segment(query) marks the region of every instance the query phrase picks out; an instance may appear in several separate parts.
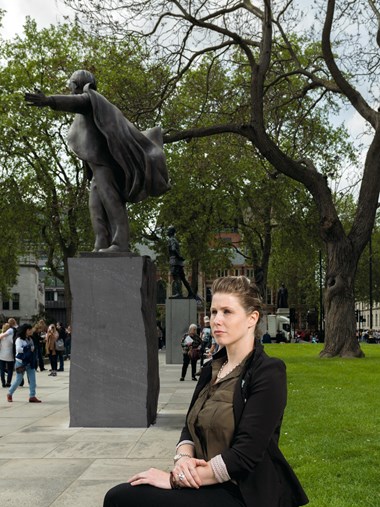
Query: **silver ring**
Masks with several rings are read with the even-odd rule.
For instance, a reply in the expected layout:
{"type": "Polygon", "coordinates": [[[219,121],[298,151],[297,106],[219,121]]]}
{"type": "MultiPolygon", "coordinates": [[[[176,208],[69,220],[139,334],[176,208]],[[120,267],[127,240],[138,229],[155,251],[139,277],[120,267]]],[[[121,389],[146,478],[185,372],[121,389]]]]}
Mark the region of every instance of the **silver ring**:
{"type": "Polygon", "coordinates": [[[181,472],[178,476],[179,480],[182,481],[185,479],[185,476],[183,472],[181,472]]]}

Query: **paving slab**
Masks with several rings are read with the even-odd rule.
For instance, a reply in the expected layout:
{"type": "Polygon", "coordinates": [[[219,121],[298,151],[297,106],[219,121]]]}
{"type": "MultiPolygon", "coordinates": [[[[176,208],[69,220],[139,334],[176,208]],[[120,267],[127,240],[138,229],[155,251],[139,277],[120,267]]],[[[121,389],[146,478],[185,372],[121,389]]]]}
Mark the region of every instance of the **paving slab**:
{"type": "Polygon", "coordinates": [[[71,507],[75,506],[86,507],[102,507],[105,494],[111,488],[121,482],[119,481],[108,481],[102,480],[86,481],[78,480],[71,484],[60,496],[48,505],[52,507],[71,507]]]}
{"type": "MultiPolygon", "coordinates": [[[[67,479],[75,480],[92,465],[93,460],[87,459],[83,459],[79,460],[75,459],[51,459],[47,458],[43,459],[29,459],[23,459],[23,466],[27,472],[26,476],[30,479],[36,478],[39,479],[45,477],[46,479],[51,478],[55,479],[58,477],[63,476],[67,479]]],[[[11,459],[1,470],[1,479],[12,479],[19,477],[20,471],[19,464],[19,460],[11,459]]]]}
{"type": "Polygon", "coordinates": [[[24,458],[26,459],[32,456],[36,458],[41,458],[46,456],[58,446],[56,442],[43,443],[45,442],[34,442],[32,441],[20,443],[8,443],[3,444],[1,439],[0,442],[0,458],[4,458],[19,459],[24,458]]]}
{"type": "Polygon", "coordinates": [[[104,442],[96,440],[83,442],[69,442],[61,443],[54,448],[47,457],[52,458],[94,458],[105,458],[116,457],[123,458],[127,456],[129,452],[135,444],[131,442],[129,443],[124,443],[123,441],[115,442],[104,442]]]}
{"type": "Polygon", "coordinates": [[[165,350],[159,352],[160,378],[160,396],[158,402],[158,414],[156,423],[148,428],[95,428],[69,427],[69,406],[68,402],[70,361],[65,361],[65,370],[54,377],[49,377],[47,372],[37,372],[37,397],[43,400],[41,404],[29,404],[28,399],[28,385],[15,391],[13,404],[6,401],[6,389],[0,390],[0,506],[13,507],[74,507],[102,507],[104,495],[111,487],[127,480],[134,473],[152,467],[169,470],[190,400],[196,383],[189,380],[184,382],[179,381],[181,365],[166,365],[165,350]],[[26,471],[27,479],[20,481],[19,476],[21,470],[26,471]]]}
{"type": "Polygon", "coordinates": [[[30,479],[26,476],[22,481],[19,476],[22,469],[19,469],[17,478],[0,479],[0,499],[1,505],[8,507],[20,507],[20,505],[30,507],[34,506],[43,507],[49,507],[53,502],[57,498],[68,488],[72,481],[61,477],[57,480],[47,480],[43,477],[30,479]]]}
{"type": "Polygon", "coordinates": [[[94,430],[89,428],[90,429],[80,430],[78,431],[67,440],[67,442],[81,441],[79,442],[92,441],[97,440],[103,442],[115,442],[120,443],[121,441],[125,443],[129,442],[134,443],[139,440],[146,430],[146,429],[135,428],[131,428],[123,429],[118,428],[114,430],[105,428],[103,429],[97,428],[95,432],[94,430]]]}
{"type": "MultiPolygon", "coordinates": [[[[124,482],[130,477],[137,472],[146,469],[146,460],[142,459],[132,459],[128,458],[126,459],[98,459],[92,462],[92,463],[80,477],[80,480],[114,480],[118,483],[124,482]]],[[[150,466],[153,467],[165,470],[170,470],[170,466],[168,464],[168,460],[166,459],[150,459],[150,466]]]]}

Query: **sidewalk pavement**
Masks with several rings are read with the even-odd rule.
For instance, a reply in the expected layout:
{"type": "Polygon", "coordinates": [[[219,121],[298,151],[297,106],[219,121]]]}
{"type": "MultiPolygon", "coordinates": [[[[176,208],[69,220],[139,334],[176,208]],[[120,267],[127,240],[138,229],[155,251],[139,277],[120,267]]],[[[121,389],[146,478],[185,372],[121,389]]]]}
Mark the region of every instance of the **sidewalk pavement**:
{"type": "Polygon", "coordinates": [[[65,371],[49,378],[48,371],[37,372],[37,397],[43,401],[39,404],[28,403],[29,393],[27,380],[24,387],[19,387],[13,395],[13,404],[6,401],[7,389],[0,388],[0,505],[6,507],[49,507],[102,507],[104,494],[113,486],[123,482],[134,473],[153,467],[169,470],[193,390],[196,384],[191,380],[190,371],[185,382],[179,382],[181,365],[166,365],[164,351],[159,351],[160,373],[160,390],[157,423],[148,428],[69,428],[68,390],[70,361],[65,361],[65,371]]]}

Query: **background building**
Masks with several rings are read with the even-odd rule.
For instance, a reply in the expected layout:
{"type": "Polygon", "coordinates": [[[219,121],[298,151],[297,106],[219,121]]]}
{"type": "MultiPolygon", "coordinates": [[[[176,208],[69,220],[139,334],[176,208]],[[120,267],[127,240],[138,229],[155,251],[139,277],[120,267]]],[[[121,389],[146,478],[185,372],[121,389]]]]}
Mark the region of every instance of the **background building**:
{"type": "Polygon", "coordinates": [[[45,307],[45,296],[44,285],[39,278],[40,270],[37,259],[34,255],[28,255],[20,258],[19,271],[16,284],[10,290],[10,297],[7,299],[0,297],[1,305],[1,318],[2,322],[6,321],[9,317],[14,317],[19,324],[33,322],[37,316],[44,313],[45,307]]]}

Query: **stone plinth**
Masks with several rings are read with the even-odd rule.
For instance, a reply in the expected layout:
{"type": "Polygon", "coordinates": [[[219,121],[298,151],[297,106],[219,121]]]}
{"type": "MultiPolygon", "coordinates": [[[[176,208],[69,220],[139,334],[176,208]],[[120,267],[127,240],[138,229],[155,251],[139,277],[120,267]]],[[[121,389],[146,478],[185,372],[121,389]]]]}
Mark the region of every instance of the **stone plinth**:
{"type": "Polygon", "coordinates": [[[146,427],[155,422],[159,390],[158,345],[156,329],[156,284],[155,267],[149,257],[134,256],[129,254],[120,255],[83,254],[81,258],[69,259],[69,273],[72,296],[72,341],[69,394],[70,426],[93,427],[146,427]]]}
{"type": "Polygon", "coordinates": [[[166,364],[182,364],[183,360],[181,345],[181,339],[183,334],[187,332],[190,324],[197,324],[197,305],[195,299],[183,299],[170,298],[166,300],[166,364]]]}

